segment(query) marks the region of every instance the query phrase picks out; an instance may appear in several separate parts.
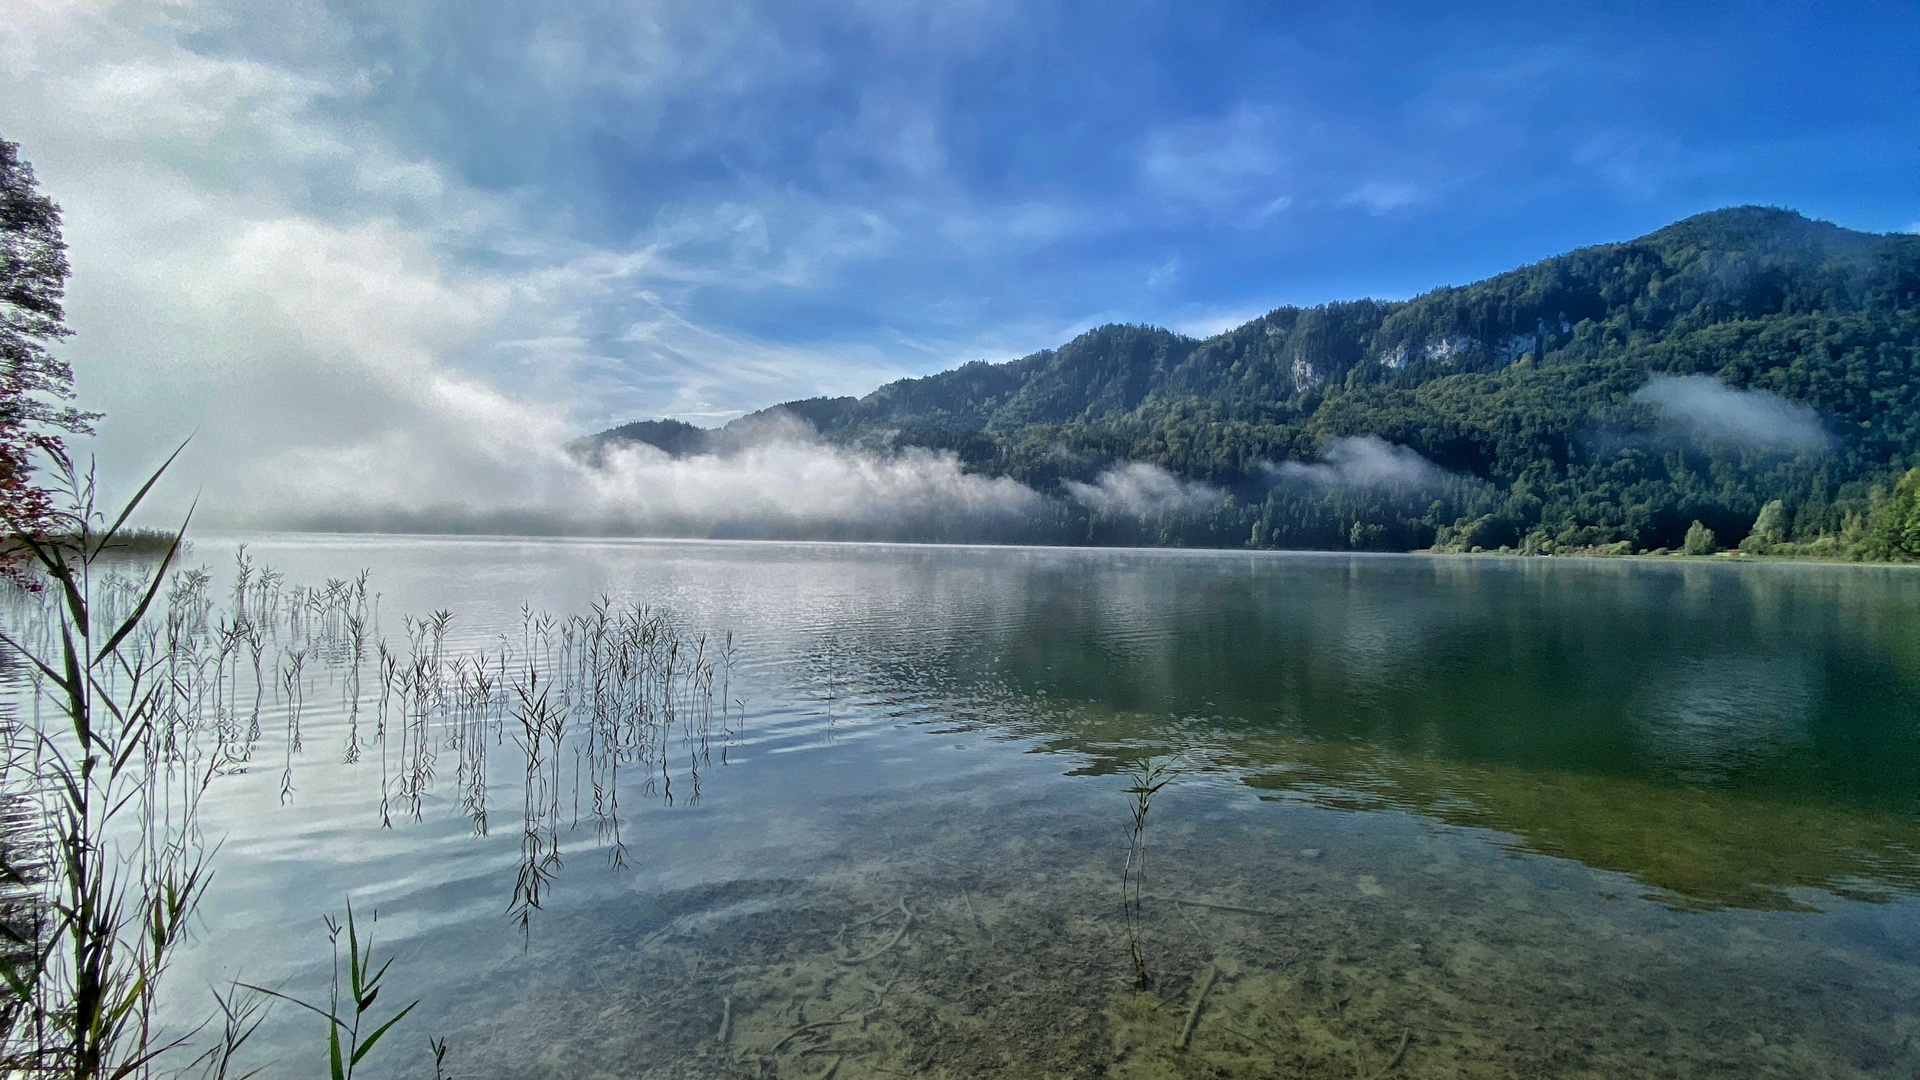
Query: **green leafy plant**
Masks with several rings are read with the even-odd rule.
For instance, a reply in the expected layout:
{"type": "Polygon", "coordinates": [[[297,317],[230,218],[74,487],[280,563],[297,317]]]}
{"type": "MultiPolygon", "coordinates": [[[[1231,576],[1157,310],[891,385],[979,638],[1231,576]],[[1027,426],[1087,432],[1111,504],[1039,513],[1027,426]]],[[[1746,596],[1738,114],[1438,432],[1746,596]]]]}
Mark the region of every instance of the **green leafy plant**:
{"type": "MultiPolygon", "coordinates": [[[[369,1023],[387,973],[393,961],[391,957],[376,968],[373,964],[373,940],[370,933],[362,946],[355,915],[349,901],[344,920],[324,915],[333,956],[332,977],[328,999],[324,1007],[264,987],[242,984],[250,990],[289,1002],[327,1020],[330,1077],[334,1080],[351,1080],[355,1069],[385,1036],[419,1004],[417,999],[372,1029],[363,1040],[360,1034],[369,1023]],[[343,985],[340,944],[343,930],[347,939],[345,977],[343,985]]],[[[445,1042],[433,1045],[437,1073],[445,1055],[445,1042]]]]}
{"type": "Polygon", "coordinates": [[[1713,554],[1718,548],[1714,532],[1696,519],[1692,522],[1684,538],[1683,553],[1689,556],[1697,556],[1713,554]]]}

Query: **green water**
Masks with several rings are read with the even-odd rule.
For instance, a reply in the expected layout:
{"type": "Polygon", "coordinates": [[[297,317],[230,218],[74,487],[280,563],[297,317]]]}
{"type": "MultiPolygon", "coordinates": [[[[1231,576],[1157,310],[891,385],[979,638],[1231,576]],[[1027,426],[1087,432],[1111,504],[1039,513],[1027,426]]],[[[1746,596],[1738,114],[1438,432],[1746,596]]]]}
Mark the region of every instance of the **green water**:
{"type": "Polygon", "coordinates": [[[1050,746],[1110,761],[1150,748],[1195,752],[1250,786],[1342,808],[1393,808],[1512,834],[1503,843],[1630,874],[1679,905],[1792,906],[1799,886],[1876,896],[1912,887],[1920,789],[1920,650],[1914,614],[1920,583],[1902,571],[1816,567],[1737,567],[1610,561],[1304,559],[1127,564],[1091,590],[1051,573],[1025,585],[1033,613],[943,657],[951,684],[989,670],[1037,708],[1031,731],[1050,746]]]}
{"type": "MultiPolygon", "coordinates": [[[[332,896],[378,912],[402,994],[425,1001],[384,1070],[422,1076],[424,1037],[445,1035],[458,1077],[1913,1076],[1919,991],[1920,573],[1890,568],[1548,560],[832,546],[265,538],[252,550],[299,581],[372,569],[387,624],[404,611],[455,610],[450,647],[482,649],[520,627],[520,604],[574,612],[602,594],[665,605],[693,627],[737,634],[736,723],[669,802],[637,784],[622,796],[630,866],[614,870],[591,824],[564,831],[565,867],[524,935],[504,918],[519,855],[517,767],[502,741],[494,828],[478,837],[450,794],[429,797],[418,820],[380,827],[374,750],[352,766],[318,750],[346,730],[338,679],[316,666],[296,798],[284,805],[277,771],[232,778],[209,805],[209,827],[226,838],[203,941],[179,972],[182,1016],[197,985],[235,973],[312,985],[325,941],[312,933],[332,896]],[[1120,888],[1128,847],[1127,762],[1176,754],[1184,773],[1154,799],[1144,830],[1146,873],[1135,934],[1151,983],[1138,986],[1120,888]]],[[[310,1030],[284,1015],[262,1034],[269,1076],[320,1075],[310,1030]]]]}

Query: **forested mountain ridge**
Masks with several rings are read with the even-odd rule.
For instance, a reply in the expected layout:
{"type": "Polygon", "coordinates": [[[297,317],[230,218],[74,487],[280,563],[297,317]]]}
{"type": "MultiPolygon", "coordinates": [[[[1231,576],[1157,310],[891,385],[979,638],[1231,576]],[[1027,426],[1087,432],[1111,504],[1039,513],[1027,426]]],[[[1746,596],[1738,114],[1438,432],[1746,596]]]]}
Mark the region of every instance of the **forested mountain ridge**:
{"type": "Polygon", "coordinates": [[[1633,241],[1584,248],[1466,286],[1438,289],[1404,302],[1356,301],[1278,310],[1204,341],[1152,327],[1111,325],[1007,364],[978,363],[885,386],[862,398],[810,399],[775,407],[806,419],[829,439],[879,448],[916,445],[953,450],[971,470],[1015,477],[1043,491],[1092,482],[1119,463],[1146,463],[1227,493],[1213,510],[1130,514],[1090,505],[1084,539],[1303,547],[1585,547],[1620,542],[1638,548],[1678,546],[1696,518],[1730,542],[1746,535],[1760,510],[1777,499],[1778,540],[1832,538],[1858,544],[1883,496],[1920,453],[1920,236],[1863,234],[1776,208],[1741,207],[1694,216],[1633,241]]]}

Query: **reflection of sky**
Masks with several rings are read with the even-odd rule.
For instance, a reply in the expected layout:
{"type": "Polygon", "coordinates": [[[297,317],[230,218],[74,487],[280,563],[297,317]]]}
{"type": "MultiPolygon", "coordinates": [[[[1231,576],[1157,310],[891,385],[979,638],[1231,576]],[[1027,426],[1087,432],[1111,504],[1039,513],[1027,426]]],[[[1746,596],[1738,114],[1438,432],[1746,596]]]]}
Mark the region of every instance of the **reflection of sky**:
{"type": "Polygon", "coordinates": [[[1672,666],[1655,671],[1628,706],[1635,723],[1635,738],[1656,763],[1689,780],[1711,780],[1771,754],[1808,743],[1820,689],[1802,659],[1723,653],[1681,658],[1672,666]]]}

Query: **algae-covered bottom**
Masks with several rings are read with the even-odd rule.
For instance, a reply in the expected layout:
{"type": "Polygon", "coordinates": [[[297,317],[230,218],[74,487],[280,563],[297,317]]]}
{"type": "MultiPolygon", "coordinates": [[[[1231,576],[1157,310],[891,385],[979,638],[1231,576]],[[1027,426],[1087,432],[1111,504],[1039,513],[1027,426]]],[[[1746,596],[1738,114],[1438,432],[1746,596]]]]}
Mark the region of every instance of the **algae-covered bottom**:
{"type": "MultiPolygon", "coordinates": [[[[373,740],[379,684],[303,637],[302,752],[277,750],[209,796],[208,831],[225,839],[199,942],[175,975],[180,1016],[205,984],[238,976],[313,995],[325,988],[321,915],[351,897],[396,959],[389,994],[423,1003],[369,1065],[385,1075],[430,1075],[424,1040],[445,1037],[453,1076],[488,1077],[1912,1077],[1919,992],[1920,574],[1871,568],[834,546],[267,538],[251,551],[296,582],[372,572],[393,654],[425,640],[399,614],[446,610],[432,663],[536,655],[572,680],[559,750],[527,762],[510,702],[465,698],[404,713],[407,744],[373,740]],[[644,768],[596,766],[589,688],[599,685],[582,623],[538,621],[611,603],[663,605],[689,634],[734,632],[712,725],[662,727],[644,768]],[[1135,835],[1130,763],[1147,756],[1178,763],[1135,835]],[[379,813],[396,775],[426,785],[417,812],[379,813]],[[544,888],[537,908],[519,891],[533,871],[544,888]]],[[[282,1010],[259,1036],[266,1076],[323,1075],[314,1022],[282,1010]]],[[[288,718],[268,687],[266,731],[288,718]]]]}
{"type": "Polygon", "coordinates": [[[1563,862],[1509,858],[1480,836],[1395,816],[1364,823],[1306,807],[1246,807],[1229,792],[1192,790],[1156,806],[1140,932],[1152,986],[1137,989],[1119,902],[1121,804],[1103,821],[1048,798],[1004,808],[1001,822],[902,822],[898,810],[843,811],[847,834],[814,854],[812,874],[728,880],[571,912],[542,928],[556,944],[518,962],[509,951],[445,1002],[444,1023],[488,1075],[543,1077],[875,1077],[1910,1076],[1920,967],[1904,936],[1864,904],[1815,923],[1796,913],[1676,911],[1638,898],[1629,879],[1563,862]]]}

